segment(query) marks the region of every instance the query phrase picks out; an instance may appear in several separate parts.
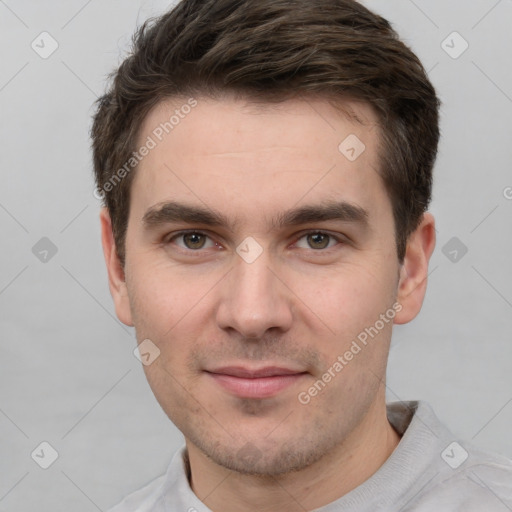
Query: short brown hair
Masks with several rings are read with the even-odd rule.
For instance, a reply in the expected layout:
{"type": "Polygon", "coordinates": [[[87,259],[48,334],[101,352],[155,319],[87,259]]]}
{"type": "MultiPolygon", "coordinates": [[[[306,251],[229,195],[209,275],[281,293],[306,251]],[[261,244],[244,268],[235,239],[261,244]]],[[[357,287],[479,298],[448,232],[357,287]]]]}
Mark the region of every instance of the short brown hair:
{"type": "Polygon", "coordinates": [[[176,7],[159,18],[147,21],[135,34],[132,52],[115,73],[109,91],[99,99],[91,133],[96,183],[111,217],[117,252],[123,265],[125,258],[125,240],[130,202],[130,189],[133,173],[123,173],[123,179],[111,186],[105,187],[132,156],[143,119],[156,104],[167,98],[203,95],[214,97],[230,92],[250,100],[276,102],[302,96],[314,96],[337,100],[356,99],[370,104],[377,113],[381,144],[379,173],[392,202],[398,259],[403,262],[408,237],[417,227],[431,200],[432,174],[439,138],[439,100],[418,58],[399,38],[387,20],[373,13],[354,0],[182,0],[176,7]]]}

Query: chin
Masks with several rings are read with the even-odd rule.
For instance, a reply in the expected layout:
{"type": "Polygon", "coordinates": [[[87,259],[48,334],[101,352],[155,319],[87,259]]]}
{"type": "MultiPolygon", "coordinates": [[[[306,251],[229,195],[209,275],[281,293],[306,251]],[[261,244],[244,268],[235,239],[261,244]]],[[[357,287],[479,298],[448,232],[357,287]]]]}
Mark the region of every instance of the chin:
{"type": "Polygon", "coordinates": [[[229,470],[245,475],[278,477],[278,476],[303,470],[321,459],[324,454],[319,446],[312,446],[308,451],[307,446],[291,446],[298,441],[294,439],[293,443],[278,444],[280,446],[264,447],[264,442],[258,445],[251,442],[247,442],[237,449],[232,446],[228,447],[217,445],[210,451],[207,446],[202,448],[205,454],[215,463],[229,470]]]}

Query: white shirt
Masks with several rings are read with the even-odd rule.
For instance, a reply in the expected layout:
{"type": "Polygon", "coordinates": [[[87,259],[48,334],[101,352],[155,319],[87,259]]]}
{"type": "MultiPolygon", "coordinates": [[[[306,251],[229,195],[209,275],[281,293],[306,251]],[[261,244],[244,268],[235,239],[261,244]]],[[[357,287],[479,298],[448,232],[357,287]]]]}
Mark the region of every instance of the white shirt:
{"type": "MultiPolygon", "coordinates": [[[[359,486],[337,500],[316,510],[316,512],[512,512],[512,461],[500,456],[484,452],[469,444],[457,440],[439,420],[426,402],[395,402],[387,405],[388,420],[402,437],[397,447],[377,472],[359,486]]],[[[212,512],[197,497],[191,489],[187,478],[184,447],[174,455],[166,473],[135,493],[131,494],[109,512],[212,512]]]]}

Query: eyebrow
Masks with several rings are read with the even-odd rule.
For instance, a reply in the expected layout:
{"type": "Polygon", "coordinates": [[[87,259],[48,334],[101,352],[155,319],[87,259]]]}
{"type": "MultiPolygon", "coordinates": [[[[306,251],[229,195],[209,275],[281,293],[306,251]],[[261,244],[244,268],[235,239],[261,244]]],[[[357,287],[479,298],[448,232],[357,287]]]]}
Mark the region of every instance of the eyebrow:
{"type": "MultiPolygon", "coordinates": [[[[278,214],[270,223],[271,229],[275,230],[287,226],[293,226],[334,220],[357,224],[364,228],[368,228],[368,211],[358,205],[344,201],[338,202],[329,201],[314,205],[308,205],[292,209],[278,214]]],[[[233,232],[240,223],[238,219],[234,221],[221,213],[205,207],[192,205],[173,201],[160,203],[149,208],[144,215],[142,221],[145,226],[150,228],[169,223],[181,222],[189,224],[199,224],[213,227],[226,226],[233,232]]]]}

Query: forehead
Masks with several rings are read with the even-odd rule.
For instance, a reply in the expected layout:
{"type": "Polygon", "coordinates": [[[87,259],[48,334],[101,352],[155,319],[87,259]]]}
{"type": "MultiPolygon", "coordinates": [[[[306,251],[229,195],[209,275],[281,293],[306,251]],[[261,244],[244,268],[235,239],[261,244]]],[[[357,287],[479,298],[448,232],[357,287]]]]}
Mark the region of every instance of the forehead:
{"type": "Polygon", "coordinates": [[[286,101],[278,104],[257,104],[231,98],[217,100],[201,97],[166,100],[160,103],[148,114],[141,127],[137,147],[147,146],[151,148],[139,163],[132,185],[131,200],[133,209],[139,209],[138,216],[146,209],[156,204],[176,200],[208,206],[216,210],[230,210],[231,214],[243,217],[244,213],[260,218],[295,206],[301,202],[352,200],[366,207],[376,209],[389,207],[384,187],[378,172],[378,133],[376,116],[369,105],[349,101],[342,106],[349,115],[332,106],[327,100],[314,99],[286,101]]]}

